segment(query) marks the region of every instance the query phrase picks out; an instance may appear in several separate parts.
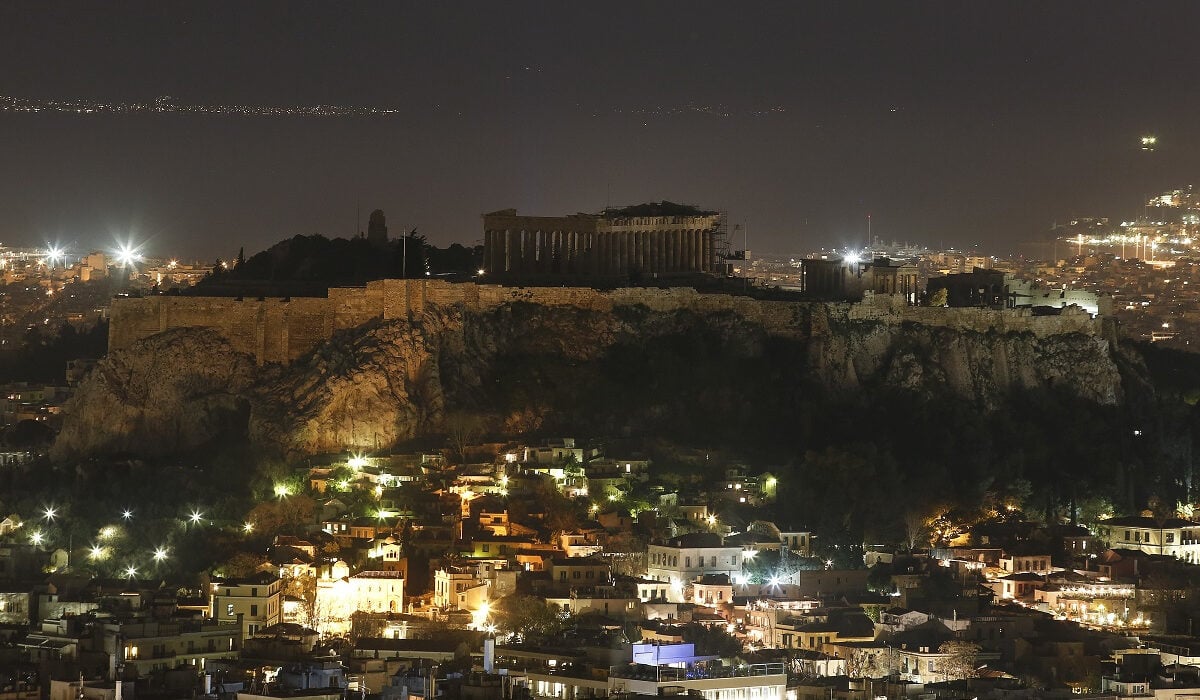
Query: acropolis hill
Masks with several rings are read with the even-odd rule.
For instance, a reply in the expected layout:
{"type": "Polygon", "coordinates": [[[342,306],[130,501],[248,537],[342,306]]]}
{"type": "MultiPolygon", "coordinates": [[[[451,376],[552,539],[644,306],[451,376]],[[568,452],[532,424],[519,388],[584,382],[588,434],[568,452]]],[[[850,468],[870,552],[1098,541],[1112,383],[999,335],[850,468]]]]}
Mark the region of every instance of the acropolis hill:
{"type": "Polygon", "coordinates": [[[830,321],[876,321],[891,325],[909,323],[982,332],[1030,332],[1040,337],[1071,333],[1102,336],[1103,322],[1073,307],[1056,316],[1035,316],[1027,309],[1000,310],[909,307],[895,297],[877,296],[858,304],[805,301],[758,300],[753,297],[700,292],[688,287],[653,288],[631,287],[603,291],[584,287],[518,287],[421,279],[387,279],[368,283],[365,287],[329,288],[328,297],[256,298],[157,296],[115,299],[111,312],[110,350],[121,350],[157,333],[176,328],[208,328],[217,331],[235,350],[253,356],[259,364],[294,362],[340,331],[356,328],[374,320],[409,319],[433,308],[460,308],[473,312],[488,311],[515,302],[609,312],[618,307],[640,306],[659,312],[734,313],[756,323],[773,335],[798,338],[829,333],[830,321]]]}
{"type": "Polygon", "coordinates": [[[165,455],[231,439],[297,456],[354,449],[381,450],[413,437],[444,435],[448,415],[477,415],[492,436],[514,436],[547,431],[581,434],[723,435],[742,440],[748,434],[788,435],[803,402],[823,402],[822,396],[866,396],[880,390],[921,400],[945,397],[995,409],[1016,392],[1051,390],[1094,404],[1116,405],[1125,398],[1121,372],[1138,371],[1116,345],[1107,322],[1070,307],[1057,316],[1035,316],[1028,310],[910,308],[897,296],[870,296],[860,304],[761,299],[678,288],[509,287],[429,280],[380,280],[359,288],[331,288],[327,298],[253,299],[159,296],[118,300],[113,306],[110,352],[86,378],[64,410],[64,425],[53,451],[58,459],[101,454],[165,455]]]}

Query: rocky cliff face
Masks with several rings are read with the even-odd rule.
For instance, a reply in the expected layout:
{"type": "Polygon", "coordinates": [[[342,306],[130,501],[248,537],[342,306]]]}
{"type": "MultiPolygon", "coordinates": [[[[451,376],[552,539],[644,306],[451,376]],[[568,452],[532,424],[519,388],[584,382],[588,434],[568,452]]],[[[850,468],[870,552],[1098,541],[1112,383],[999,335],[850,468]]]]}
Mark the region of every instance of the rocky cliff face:
{"type": "Polygon", "coordinates": [[[385,448],[401,439],[444,431],[447,417],[464,411],[483,418],[492,432],[520,433],[541,428],[619,434],[690,422],[720,427],[723,420],[754,421],[759,411],[785,412],[793,395],[812,385],[853,392],[889,386],[925,395],[954,394],[992,406],[1012,390],[1058,386],[1098,404],[1122,402],[1121,376],[1106,340],[1082,332],[1044,336],[865,321],[812,322],[824,312],[819,304],[800,312],[803,331],[782,336],[735,312],[652,311],[641,307],[620,307],[613,312],[513,303],[483,313],[435,307],[415,319],[376,322],[340,334],[291,366],[259,368],[210,329],[181,329],[159,334],[112,354],[97,366],[65,409],[64,426],[53,451],[60,460],[116,451],[155,456],[195,448],[215,440],[245,438],[264,447],[295,454],[385,448]]]}

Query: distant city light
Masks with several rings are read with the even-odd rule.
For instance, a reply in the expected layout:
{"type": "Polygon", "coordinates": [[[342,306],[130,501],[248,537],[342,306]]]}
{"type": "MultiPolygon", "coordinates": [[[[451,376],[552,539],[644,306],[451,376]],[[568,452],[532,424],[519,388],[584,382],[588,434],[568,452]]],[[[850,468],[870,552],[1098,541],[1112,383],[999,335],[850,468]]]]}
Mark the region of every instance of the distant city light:
{"type": "Polygon", "coordinates": [[[199,524],[203,517],[203,513],[199,511],[194,510],[190,513],[189,520],[194,524],[199,524]]]}
{"type": "Polygon", "coordinates": [[[124,570],[125,575],[129,578],[133,578],[137,576],[138,571],[136,567],[132,565],[128,565],[124,570]]]}
{"type": "Polygon", "coordinates": [[[39,545],[43,543],[44,539],[44,535],[39,531],[36,530],[31,533],[30,538],[31,542],[35,545],[39,545]]]}
{"type": "Polygon", "coordinates": [[[53,521],[57,515],[58,511],[55,507],[49,506],[43,509],[43,518],[49,521],[53,521]]]}
{"type": "Polygon", "coordinates": [[[130,509],[126,509],[122,511],[122,518],[126,520],[130,520],[133,516],[133,511],[130,509]]]}
{"type": "Polygon", "coordinates": [[[156,562],[160,562],[166,559],[168,555],[166,549],[160,547],[156,548],[153,554],[153,558],[156,562]]]}
{"type": "Polygon", "coordinates": [[[106,548],[99,545],[93,545],[89,550],[89,558],[96,560],[100,560],[106,557],[106,548]]]}
{"type": "Polygon", "coordinates": [[[105,540],[113,538],[116,534],[116,528],[109,526],[105,526],[99,531],[98,536],[101,540],[105,540]]]}

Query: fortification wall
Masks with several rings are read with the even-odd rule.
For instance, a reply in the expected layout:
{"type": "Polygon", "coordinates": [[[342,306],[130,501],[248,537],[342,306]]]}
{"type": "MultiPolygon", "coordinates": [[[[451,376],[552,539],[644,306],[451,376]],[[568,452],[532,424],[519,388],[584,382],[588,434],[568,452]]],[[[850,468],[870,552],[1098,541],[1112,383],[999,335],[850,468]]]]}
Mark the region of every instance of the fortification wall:
{"type": "Polygon", "coordinates": [[[472,311],[486,311],[508,303],[523,302],[545,306],[567,306],[605,312],[620,306],[642,306],[657,312],[729,313],[745,317],[779,336],[804,337],[828,333],[835,322],[911,323],[981,332],[1030,332],[1040,337],[1073,332],[1101,335],[1100,321],[1077,309],[1066,309],[1060,316],[1034,316],[1028,309],[1006,310],[908,307],[900,297],[872,296],[860,304],[793,301],[769,301],[723,294],[702,294],[691,288],[623,288],[607,291],[578,287],[509,287],[422,279],[406,280],[389,279],[372,282],[361,288],[330,288],[327,298],[252,299],[160,296],[116,299],[111,310],[110,349],[121,349],[149,336],[173,328],[213,328],[222,334],[237,350],[254,355],[260,363],[291,363],[339,330],[350,329],[377,319],[405,318],[431,307],[461,306],[472,311]]]}

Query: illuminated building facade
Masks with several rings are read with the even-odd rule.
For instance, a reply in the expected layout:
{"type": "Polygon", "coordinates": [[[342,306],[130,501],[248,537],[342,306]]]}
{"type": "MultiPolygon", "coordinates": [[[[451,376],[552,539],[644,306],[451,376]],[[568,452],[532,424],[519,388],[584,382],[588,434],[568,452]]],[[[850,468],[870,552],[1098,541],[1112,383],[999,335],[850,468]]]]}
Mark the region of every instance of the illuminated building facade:
{"type": "Polygon", "coordinates": [[[557,217],[519,216],[514,208],[484,214],[484,269],[486,275],[505,277],[652,278],[701,274],[724,274],[727,243],[723,213],[663,202],[619,209],[607,209],[599,214],[577,214],[557,217]]]}

